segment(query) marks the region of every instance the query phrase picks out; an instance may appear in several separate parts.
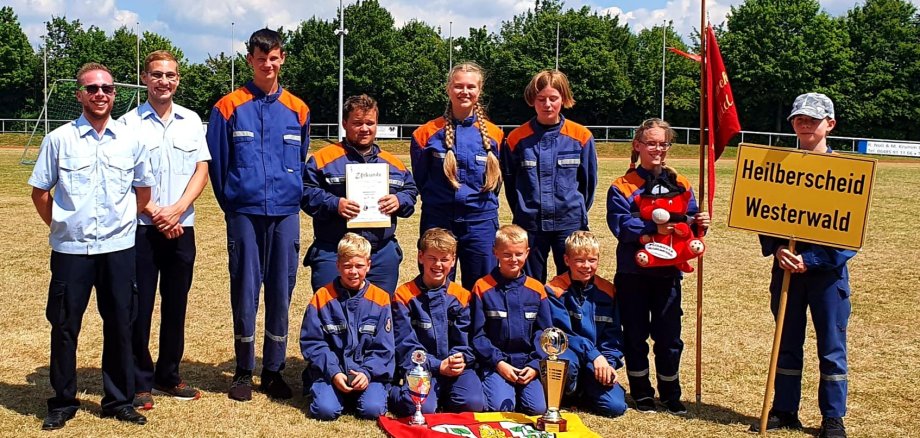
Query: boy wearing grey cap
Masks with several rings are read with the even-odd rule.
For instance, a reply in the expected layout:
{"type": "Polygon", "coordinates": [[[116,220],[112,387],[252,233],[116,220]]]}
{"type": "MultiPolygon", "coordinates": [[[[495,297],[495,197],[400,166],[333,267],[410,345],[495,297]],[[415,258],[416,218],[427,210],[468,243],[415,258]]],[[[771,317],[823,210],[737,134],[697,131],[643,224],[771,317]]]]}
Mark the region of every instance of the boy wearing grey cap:
{"type": "MultiPolygon", "coordinates": [[[[810,308],[816,335],[820,374],[818,393],[819,407],[823,417],[819,437],[847,437],[842,419],[846,412],[847,384],[847,362],[846,329],[851,309],[847,262],[856,252],[798,241],[794,253],[788,249],[789,240],[760,235],[763,256],[774,256],[770,288],[772,313],[776,318],[784,270],[791,273],[786,311],[777,367],[774,398],[766,429],[801,429],[802,425],[798,418],[803,364],[803,349],[808,308],[810,308]]],[[[827,144],[827,136],[836,125],[833,103],[826,95],[818,93],[807,93],[796,98],[789,118],[800,144],[800,149],[818,153],[834,153],[827,144]]],[[[759,423],[750,428],[758,432],[759,423]]]]}

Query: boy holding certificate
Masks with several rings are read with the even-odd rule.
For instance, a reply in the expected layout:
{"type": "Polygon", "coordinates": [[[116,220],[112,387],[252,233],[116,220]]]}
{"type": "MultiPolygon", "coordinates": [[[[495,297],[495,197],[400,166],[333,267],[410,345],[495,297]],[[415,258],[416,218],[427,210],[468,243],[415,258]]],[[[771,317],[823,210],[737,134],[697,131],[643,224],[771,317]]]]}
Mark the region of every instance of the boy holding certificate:
{"type": "Polygon", "coordinates": [[[367,275],[369,281],[392,294],[397,286],[399,267],[402,260],[402,251],[395,237],[396,217],[408,217],[413,214],[418,193],[413,177],[405,165],[396,157],[375,144],[378,114],[377,102],[368,95],[350,96],[344,103],[342,122],[346,133],[345,141],[322,148],[308,160],[303,178],[304,196],[301,203],[301,209],[313,218],[315,238],[304,259],[304,265],[311,267],[311,284],[314,291],[336,278],[336,250],[338,242],[348,230],[366,238],[371,244],[371,269],[367,275]],[[366,198],[376,191],[382,195],[374,206],[356,196],[366,198]],[[363,166],[377,162],[386,166],[385,178],[373,177],[381,171],[373,166],[363,166]],[[386,220],[383,227],[374,227],[374,217],[382,215],[386,220]],[[360,184],[358,191],[352,186],[350,197],[346,191],[349,180],[360,184]],[[377,180],[387,180],[384,187],[373,187],[377,180]],[[363,221],[365,217],[370,217],[369,221],[359,225],[348,221],[363,221]]]}

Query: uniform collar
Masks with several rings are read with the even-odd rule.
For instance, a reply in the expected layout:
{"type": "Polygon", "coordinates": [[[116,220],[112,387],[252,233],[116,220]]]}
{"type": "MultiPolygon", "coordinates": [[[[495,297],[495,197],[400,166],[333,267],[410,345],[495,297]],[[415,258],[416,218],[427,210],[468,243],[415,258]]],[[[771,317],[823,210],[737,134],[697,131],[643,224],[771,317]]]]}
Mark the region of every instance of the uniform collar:
{"type": "Polygon", "coordinates": [[[519,286],[523,285],[527,277],[525,273],[513,279],[509,279],[505,277],[501,274],[500,268],[496,266],[491,273],[491,275],[496,282],[498,286],[504,287],[509,286],[519,286]]]}
{"type": "Polygon", "coordinates": [[[530,122],[531,127],[535,133],[545,134],[546,133],[556,133],[560,132],[566,120],[564,115],[560,114],[560,120],[558,124],[548,127],[539,123],[535,115],[530,122]]]}
{"type": "Polygon", "coordinates": [[[341,282],[341,278],[337,277],[333,283],[333,287],[336,289],[337,296],[340,301],[346,301],[352,298],[362,295],[366,291],[369,286],[370,282],[365,279],[363,286],[360,289],[356,290],[349,289],[343,286],[341,282]]]}
{"type": "Polygon", "coordinates": [[[257,87],[251,79],[245,86],[253,95],[255,99],[264,99],[271,102],[277,100],[280,96],[283,91],[282,87],[279,82],[278,89],[275,93],[271,94],[265,94],[258,86],[257,87]]]}
{"type": "Polygon", "coordinates": [[[424,294],[429,294],[432,292],[438,292],[446,289],[450,282],[450,280],[448,280],[442,285],[434,288],[430,288],[425,284],[423,279],[423,275],[419,274],[414,280],[416,285],[420,291],[424,294]]]}
{"type": "Polygon", "coordinates": [[[91,134],[98,139],[105,135],[109,135],[113,138],[117,138],[116,132],[113,128],[113,120],[110,116],[106,122],[102,135],[98,135],[93,127],[85,117],[85,115],[81,115],[75,122],[75,126],[81,138],[89,134],[91,134]]]}
{"type": "Polygon", "coordinates": [[[366,161],[372,158],[376,158],[380,151],[379,146],[375,143],[371,144],[370,153],[366,155],[364,155],[351,145],[347,140],[343,140],[339,145],[344,148],[347,154],[353,157],[361,157],[362,161],[366,161]]]}
{"type": "MultiPolygon", "coordinates": [[[[139,116],[143,119],[147,119],[152,117],[163,122],[167,122],[163,120],[160,120],[159,116],[148,100],[138,107],[137,111],[139,116]]],[[[186,118],[180,113],[178,104],[172,103],[172,109],[170,112],[170,118],[174,118],[180,120],[186,118]]]]}

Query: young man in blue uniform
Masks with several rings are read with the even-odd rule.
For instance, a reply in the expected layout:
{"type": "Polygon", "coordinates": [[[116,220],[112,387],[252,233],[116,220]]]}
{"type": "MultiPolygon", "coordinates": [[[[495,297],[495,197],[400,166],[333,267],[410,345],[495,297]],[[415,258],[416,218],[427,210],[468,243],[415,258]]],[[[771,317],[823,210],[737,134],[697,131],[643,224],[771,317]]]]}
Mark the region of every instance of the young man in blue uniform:
{"type": "MultiPolygon", "coordinates": [[[[803,350],[808,308],[811,314],[817,340],[820,374],[818,393],[819,407],[823,418],[818,437],[838,438],[847,436],[842,418],[846,413],[848,368],[847,363],[846,330],[851,309],[849,278],[847,263],[857,252],[804,242],[796,243],[795,254],[788,249],[788,240],[765,236],[759,236],[763,255],[774,257],[770,287],[772,312],[776,318],[785,270],[791,272],[785,316],[777,366],[774,398],[767,425],[767,430],[783,428],[801,429],[802,425],[798,418],[803,364],[803,350]]],[[[827,144],[827,136],[836,124],[833,102],[821,93],[807,93],[797,97],[789,117],[802,150],[819,153],[834,153],[827,144]]],[[[751,430],[759,430],[759,424],[755,424],[751,430]]]]}
{"type": "Polygon", "coordinates": [[[496,233],[494,253],[499,265],[488,275],[479,280],[474,286],[471,304],[472,330],[472,344],[482,376],[487,411],[517,411],[529,415],[543,414],[547,408],[543,386],[539,378],[539,359],[545,356],[538,343],[543,330],[552,324],[545,286],[536,280],[525,275],[523,270],[528,254],[528,233],[516,225],[504,225],[496,233]]]}
{"type": "Polygon", "coordinates": [[[285,57],[279,33],[264,28],[251,34],[246,60],[253,69],[253,80],[224,97],[214,106],[208,127],[207,140],[212,159],[209,171],[215,196],[226,217],[236,368],[228,396],[234,400],[247,401],[251,399],[253,370],[255,366],[255,323],[261,285],[265,286],[265,320],[261,390],[271,398],[286,399],[291,397],[291,390],[280,374],[285,364],[290,299],[295,283],[300,244],[299,204],[303,194],[302,176],[309,143],[309,109],[304,102],[280,87],[279,76],[285,57]]]}
{"type": "MultiPolygon", "coordinates": [[[[482,384],[474,368],[474,354],[469,342],[470,320],[469,306],[470,292],[448,278],[456,262],[457,241],[449,231],[441,228],[432,228],[425,231],[418,243],[418,260],[423,272],[397,289],[392,306],[396,343],[397,379],[402,379],[416,365],[410,360],[414,351],[421,350],[427,352],[427,368],[432,376],[430,394],[422,406],[423,413],[434,413],[438,407],[445,412],[482,412],[485,406],[482,384]]],[[[416,411],[409,390],[407,382],[392,386],[390,393],[390,405],[397,416],[408,416],[416,411]]]]}
{"type": "Polygon", "coordinates": [[[314,240],[304,259],[304,265],[311,267],[311,284],[314,291],[330,282],[336,275],[336,246],[347,230],[360,235],[371,243],[371,269],[367,275],[370,282],[392,294],[396,289],[400,264],[402,260],[402,251],[395,237],[397,217],[407,218],[413,214],[418,192],[411,173],[403,163],[391,153],[382,150],[375,144],[378,114],[377,101],[364,94],[350,97],[344,103],[343,114],[346,137],[343,142],[324,147],[311,156],[307,163],[303,178],[304,195],[302,209],[313,218],[314,240]],[[355,163],[387,163],[389,170],[389,193],[378,200],[379,212],[390,216],[390,226],[382,228],[348,228],[347,221],[356,217],[361,210],[359,202],[346,198],[346,165],[355,163]]]}
{"type": "Polygon", "coordinates": [[[168,51],[154,51],[146,57],[142,79],[147,87],[148,101],[124,115],[120,120],[147,142],[152,172],[157,181],[152,193],[152,214],[139,214],[136,240],[138,299],[138,310],[133,333],[136,391],[134,407],[147,410],[153,408],[152,391],[182,400],[192,400],[200,398],[200,391],[184,382],[179,375],[179,366],[184,352],[185,324],[188,295],[191,286],[196,253],[194,223],[195,213],[193,204],[207,183],[210,156],[199,116],[172,101],[180,82],[177,59],[168,51]],[[158,282],[161,298],[159,353],[155,368],[149,349],[151,323],[158,282]]]}
{"type": "Polygon", "coordinates": [[[566,396],[572,401],[601,415],[615,418],[626,411],[625,392],[618,379],[617,369],[623,366],[622,344],[623,340],[618,311],[614,300],[615,290],[612,283],[596,275],[598,269],[600,246],[593,234],[587,231],[576,231],[566,239],[565,265],[569,268],[567,272],[552,279],[547,285],[548,300],[550,304],[553,326],[562,329],[568,336],[569,348],[561,357],[569,361],[566,396]]]}
{"type": "Polygon", "coordinates": [[[32,186],[32,200],[41,219],[50,227],[51,261],[51,278],[46,315],[51,325],[50,382],[56,395],[48,400],[48,414],[41,425],[44,430],[60,429],[73,417],[78,409],[76,363],[77,342],[84,314],[94,287],[103,325],[103,381],[102,416],[140,425],[146,424],[146,418],[133,409],[135,381],[131,342],[131,328],[135,312],[135,235],[137,212],[149,205],[150,187],[156,183],[150,170],[146,148],[130,130],[110,117],[116,92],[111,71],[101,64],[89,63],[82,66],[76,76],[79,89],[75,96],[82,106],[82,115],[76,120],[54,130],[44,138],[38,158],[28,183],[32,186]]]}
{"type": "Polygon", "coordinates": [[[336,267],[339,275],[328,284],[317,289],[306,310],[301,328],[301,349],[304,358],[309,364],[303,373],[304,391],[311,400],[309,410],[311,417],[320,420],[336,420],[347,406],[354,407],[358,418],[375,419],[386,412],[388,386],[394,374],[394,339],[389,294],[366,280],[366,275],[371,265],[371,245],[365,238],[353,233],[346,233],[338,244],[336,267]]]}

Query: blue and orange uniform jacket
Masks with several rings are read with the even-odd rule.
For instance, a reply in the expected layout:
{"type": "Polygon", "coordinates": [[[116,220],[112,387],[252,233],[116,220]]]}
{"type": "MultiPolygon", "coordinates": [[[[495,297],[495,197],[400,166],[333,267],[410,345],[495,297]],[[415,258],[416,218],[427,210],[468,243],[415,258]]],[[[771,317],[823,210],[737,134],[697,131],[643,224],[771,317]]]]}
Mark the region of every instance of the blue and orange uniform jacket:
{"type": "MultiPolygon", "coordinates": [[[[652,186],[654,176],[648,171],[641,167],[637,167],[614,181],[608,191],[607,198],[607,222],[610,229],[618,240],[617,251],[617,273],[644,274],[673,277],[682,275],[678,269],[672,266],[649,268],[643,268],[638,266],[635,261],[635,253],[643,247],[638,240],[641,235],[653,234],[657,233],[657,226],[652,220],[644,220],[640,217],[636,197],[645,193],[646,186],[652,186]]],[[[699,210],[689,179],[677,174],[676,181],[678,188],[692,192],[686,213],[688,217],[695,216],[699,210]]],[[[669,172],[663,171],[658,178],[668,178],[669,172]]]]}
{"type": "Polygon", "coordinates": [[[220,99],[215,105],[210,116],[206,137],[212,159],[209,165],[211,184],[222,211],[268,216],[284,216],[298,213],[303,192],[302,179],[304,165],[309,147],[310,110],[304,102],[280,87],[276,93],[267,96],[251,82],[220,99]]]}
{"type": "Polygon", "coordinates": [[[561,116],[559,125],[548,127],[539,124],[534,118],[512,131],[507,137],[501,152],[501,162],[507,199],[513,215],[513,223],[529,231],[561,231],[587,229],[588,221],[587,213],[593,203],[597,180],[597,158],[593,135],[587,128],[561,116]]]}
{"type": "Polygon", "coordinates": [[[552,279],[547,285],[548,299],[551,309],[553,326],[563,330],[568,336],[569,348],[589,370],[594,371],[593,361],[602,354],[611,366],[619,369],[623,364],[622,343],[623,339],[618,310],[614,299],[615,289],[612,283],[596,275],[586,285],[572,280],[569,271],[552,279]]]}
{"type": "Polygon", "coordinates": [[[472,345],[480,367],[486,370],[494,370],[500,361],[504,361],[517,368],[530,367],[539,371],[539,360],[546,356],[539,346],[539,340],[544,329],[553,326],[545,286],[535,279],[524,275],[514,279],[503,278],[497,266],[493,272],[477,281],[473,288],[471,306],[472,328],[472,345]]]}
{"type": "Polygon", "coordinates": [[[304,196],[301,209],[314,219],[314,240],[335,244],[349,231],[356,233],[367,239],[376,250],[394,236],[398,217],[406,218],[413,214],[418,193],[413,176],[407,168],[396,156],[379,148],[376,144],[372,145],[370,155],[364,156],[346,142],[343,142],[324,147],[311,156],[307,162],[303,177],[304,196]],[[347,229],[347,221],[338,214],[338,203],[340,198],[346,197],[346,165],[353,163],[387,163],[389,167],[389,193],[397,196],[400,207],[391,217],[391,226],[387,228],[379,228],[347,229]]]}
{"type": "Polygon", "coordinates": [[[410,281],[405,283],[396,290],[392,306],[394,331],[396,341],[397,379],[414,367],[411,358],[413,351],[421,349],[427,353],[427,368],[434,376],[438,375],[441,362],[448,357],[456,353],[462,353],[469,369],[474,364],[475,360],[469,338],[471,324],[469,306],[471,293],[457,283],[449,281],[441,287],[429,289],[424,285],[421,275],[410,281]]]}
{"type": "MultiPolygon", "coordinates": [[[[449,217],[452,221],[461,220],[477,221],[496,218],[498,214],[498,190],[482,192],[482,187],[485,180],[486,161],[488,154],[484,147],[479,127],[480,122],[475,115],[454,124],[455,140],[453,150],[457,159],[458,169],[457,176],[461,187],[455,190],[444,174],[443,165],[447,150],[445,146],[445,127],[448,122],[442,117],[430,121],[413,132],[410,148],[412,170],[421,195],[423,212],[449,217]]],[[[485,121],[488,134],[492,144],[492,153],[499,157],[504,134],[500,128],[489,121],[485,121]]]]}
{"type": "Polygon", "coordinates": [[[365,373],[371,381],[389,384],[393,377],[394,369],[394,339],[389,294],[368,282],[359,290],[351,291],[343,287],[337,277],[333,282],[317,290],[309,303],[305,313],[301,331],[301,348],[304,359],[309,362],[309,372],[313,380],[323,378],[329,383],[338,372],[349,375],[348,370],[355,370],[365,373]]]}

